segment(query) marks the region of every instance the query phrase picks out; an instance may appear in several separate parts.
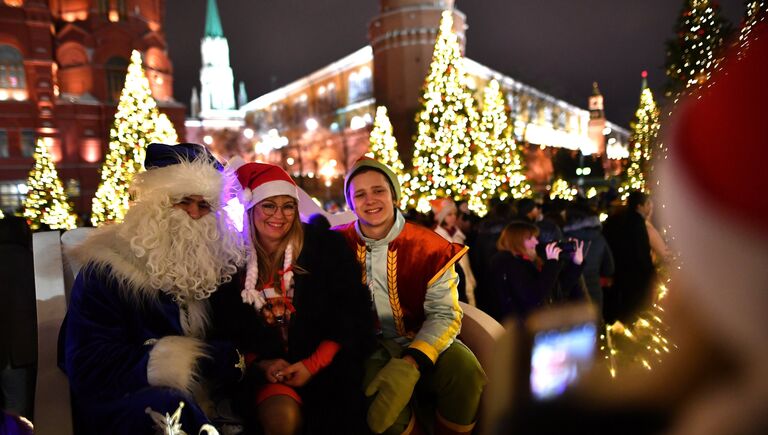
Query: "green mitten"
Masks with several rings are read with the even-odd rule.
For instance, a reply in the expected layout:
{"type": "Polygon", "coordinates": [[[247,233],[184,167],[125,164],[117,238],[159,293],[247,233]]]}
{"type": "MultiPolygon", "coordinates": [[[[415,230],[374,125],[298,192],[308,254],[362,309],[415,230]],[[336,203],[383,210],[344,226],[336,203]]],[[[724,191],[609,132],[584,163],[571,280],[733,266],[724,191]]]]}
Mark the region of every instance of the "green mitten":
{"type": "Polygon", "coordinates": [[[419,370],[412,364],[405,360],[398,358],[392,358],[376,375],[365,391],[366,396],[377,394],[367,412],[367,421],[370,429],[375,433],[382,433],[394,423],[400,413],[410,401],[414,388],[420,376],[419,370]]]}

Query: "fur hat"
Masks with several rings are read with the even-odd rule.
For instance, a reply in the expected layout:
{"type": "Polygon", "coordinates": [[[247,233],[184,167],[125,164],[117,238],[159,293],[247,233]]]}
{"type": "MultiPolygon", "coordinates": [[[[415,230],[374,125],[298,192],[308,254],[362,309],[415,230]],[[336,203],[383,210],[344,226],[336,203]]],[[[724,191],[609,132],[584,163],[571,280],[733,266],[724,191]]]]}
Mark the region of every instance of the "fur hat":
{"type": "Polygon", "coordinates": [[[351,180],[357,173],[366,168],[375,170],[383,174],[390,184],[390,185],[395,196],[395,204],[398,204],[401,198],[401,190],[399,180],[393,171],[386,165],[374,159],[364,155],[357,160],[347,173],[344,184],[344,192],[347,203],[351,209],[354,205],[349,193],[349,184],[351,180]]]}
{"type": "Polygon", "coordinates": [[[153,201],[168,197],[173,200],[178,199],[191,195],[202,195],[212,206],[217,207],[222,204],[223,168],[204,146],[198,144],[186,143],[172,145],[153,143],[147,147],[144,165],[147,170],[135,176],[130,189],[135,196],[136,201],[153,201]]]}
{"type": "Polygon", "coordinates": [[[453,200],[449,198],[444,198],[440,199],[431,200],[430,203],[434,215],[434,219],[438,225],[442,224],[446,216],[452,211],[457,211],[457,207],[453,200]]]}

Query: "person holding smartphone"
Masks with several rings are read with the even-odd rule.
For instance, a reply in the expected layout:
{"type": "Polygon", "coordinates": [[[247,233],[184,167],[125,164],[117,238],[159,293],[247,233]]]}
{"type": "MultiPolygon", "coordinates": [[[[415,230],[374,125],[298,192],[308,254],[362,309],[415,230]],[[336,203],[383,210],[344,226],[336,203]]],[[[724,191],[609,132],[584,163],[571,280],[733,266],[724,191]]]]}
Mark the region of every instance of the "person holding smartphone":
{"type": "Polygon", "coordinates": [[[498,251],[491,260],[491,282],[499,300],[502,317],[515,316],[522,320],[533,310],[549,303],[553,300],[560,276],[564,273],[577,279],[580,273],[583,260],[583,241],[571,240],[572,252],[566,261],[559,261],[563,252],[563,244],[556,241],[548,243],[545,248],[545,258],[540,258],[537,254],[536,249],[538,242],[539,229],[531,223],[515,221],[506,226],[496,243],[498,251]]]}

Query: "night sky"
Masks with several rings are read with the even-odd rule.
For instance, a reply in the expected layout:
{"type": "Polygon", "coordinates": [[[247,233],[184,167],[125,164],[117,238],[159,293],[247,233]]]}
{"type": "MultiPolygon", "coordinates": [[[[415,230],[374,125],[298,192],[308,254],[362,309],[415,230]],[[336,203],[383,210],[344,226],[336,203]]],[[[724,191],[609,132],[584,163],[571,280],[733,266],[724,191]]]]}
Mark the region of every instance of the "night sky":
{"type": "MultiPolygon", "coordinates": [[[[605,98],[607,118],[627,128],[638,104],[642,69],[649,70],[649,82],[657,99],[661,98],[664,81],[665,41],[674,35],[673,29],[683,4],[682,0],[456,0],[456,7],[467,15],[467,57],[520,81],[585,109],[593,80],[598,82],[605,98]]],[[[230,60],[236,83],[244,80],[250,100],[308,74],[366,45],[368,23],[378,12],[379,2],[375,0],[217,0],[224,33],[230,48],[230,60]]],[[[166,29],[170,57],[174,66],[174,96],[188,106],[192,86],[199,87],[200,43],[204,31],[206,0],[168,0],[166,4],[166,29]]],[[[743,0],[720,0],[721,13],[737,27],[743,16],[743,0]]]]}

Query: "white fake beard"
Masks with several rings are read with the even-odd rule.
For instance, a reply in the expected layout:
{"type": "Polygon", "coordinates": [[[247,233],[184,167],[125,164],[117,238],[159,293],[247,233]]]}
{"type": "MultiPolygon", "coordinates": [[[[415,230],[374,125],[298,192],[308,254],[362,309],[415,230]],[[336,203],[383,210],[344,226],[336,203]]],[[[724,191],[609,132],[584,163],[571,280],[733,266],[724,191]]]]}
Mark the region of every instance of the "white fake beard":
{"type": "Polygon", "coordinates": [[[136,257],[145,259],[146,272],[149,278],[148,283],[151,288],[161,290],[172,296],[178,302],[206,299],[222,284],[231,280],[231,276],[237,271],[236,264],[243,264],[244,254],[242,241],[234,230],[227,228],[224,218],[212,212],[196,220],[191,218],[184,210],[167,207],[146,207],[151,210],[137,210],[134,205],[134,216],[127,215],[124,226],[128,233],[134,235],[129,239],[131,249],[136,257]]]}

